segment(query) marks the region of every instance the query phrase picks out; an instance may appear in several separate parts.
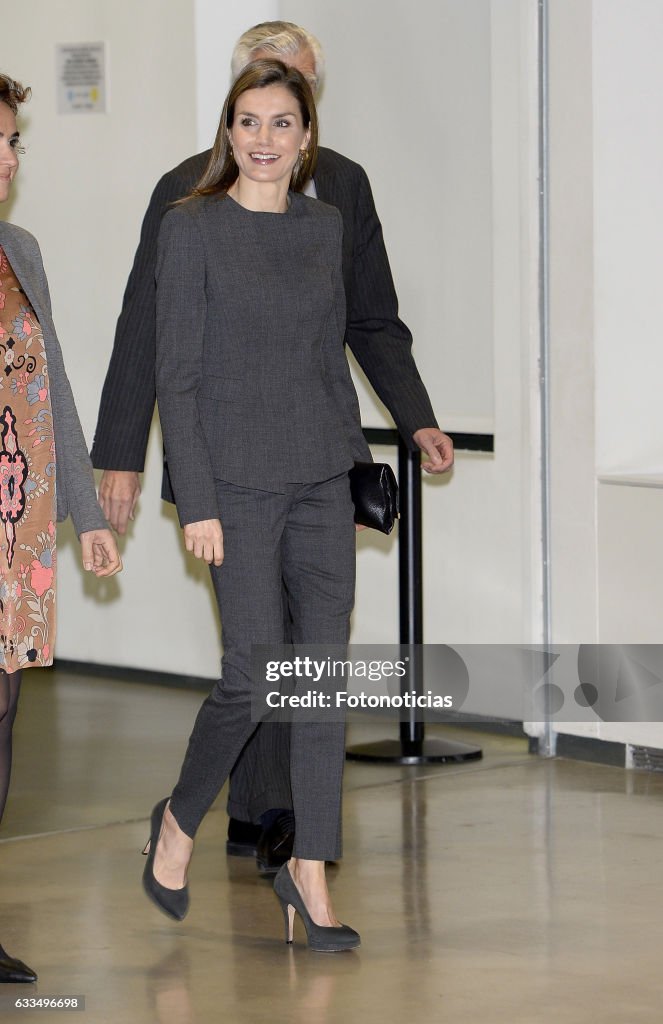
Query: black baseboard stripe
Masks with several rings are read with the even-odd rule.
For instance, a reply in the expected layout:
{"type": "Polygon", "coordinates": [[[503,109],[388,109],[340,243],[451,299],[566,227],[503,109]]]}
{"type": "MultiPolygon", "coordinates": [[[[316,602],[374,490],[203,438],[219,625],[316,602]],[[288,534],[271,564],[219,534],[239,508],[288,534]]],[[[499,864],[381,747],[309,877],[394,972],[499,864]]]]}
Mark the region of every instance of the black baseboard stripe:
{"type": "MultiPolygon", "coordinates": [[[[208,693],[213,685],[214,680],[202,677],[66,659],[55,659],[54,669],[67,674],[99,678],[113,679],[124,682],[152,685],[208,693]]],[[[625,767],[627,744],[559,733],[557,737],[556,756],[571,759],[621,767],[625,767]]],[[[461,725],[490,733],[525,737],[522,722],[492,719],[478,715],[458,716],[457,722],[447,718],[444,724],[457,727],[461,725]]],[[[529,737],[528,749],[531,754],[538,754],[538,737],[529,737]]],[[[637,757],[635,766],[653,769],[652,758],[641,757],[638,764],[637,757]]],[[[655,767],[660,770],[660,761],[655,767]]]]}
{"type": "Polygon", "coordinates": [[[72,675],[114,679],[124,682],[163,686],[170,688],[184,689],[209,693],[215,680],[202,677],[104,664],[92,663],[74,660],[55,658],[53,667],[58,671],[72,675]]]}
{"type": "MultiPolygon", "coordinates": [[[[557,757],[615,766],[624,768],[626,764],[626,744],[589,737],[582,737],[558,732],[556,739],[556,753],[557,757]]],[[[529,745],[530,753],[538,753],[538,737],[531,737],[529,745]]]]}

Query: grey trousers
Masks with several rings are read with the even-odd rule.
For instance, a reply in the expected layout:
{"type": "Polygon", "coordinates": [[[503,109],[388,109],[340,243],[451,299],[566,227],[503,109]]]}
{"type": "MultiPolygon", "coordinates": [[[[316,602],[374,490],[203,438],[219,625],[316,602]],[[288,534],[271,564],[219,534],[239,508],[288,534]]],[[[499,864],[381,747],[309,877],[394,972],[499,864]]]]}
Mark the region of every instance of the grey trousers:
{"type": "MultiPolygon", "coordinates": [[[[355,581],[355,533],[347,473],[322,483],[290,485],[286,494],[251,490],[217,480],[217,493],[224,534],[224,565],[210,569],[221,616],[224,650],[221,677],[199,711],[171,803],[171,810],[184,832],[192,838],[257,726],[251,719],[251,644],[284,644],[285,636],[282,590],[286,587],[293,644],[347,644],[355,581]]],[[[338,860],[341,855],[341,789],[344,758],[344,725],[336,722],[295,722],[288,726],[272,724],[270,728],[290,731],[290,783],[296,830],[294,856],[314,860],[338,860]]]]}
{"type": "MultiPolygon", "coordinates": [[[[230,774],[227,810],[229,817],[258,824],[263,813],[275,809],[292,809],[292,795],[290,783],[290,731],[285,724],[263,721],[250,737],[240,754],[230,774]]],[[[292,641],[292,634],[287,592],[283,586],[282,590],[285,640],[288,644],[292,641]]]]}

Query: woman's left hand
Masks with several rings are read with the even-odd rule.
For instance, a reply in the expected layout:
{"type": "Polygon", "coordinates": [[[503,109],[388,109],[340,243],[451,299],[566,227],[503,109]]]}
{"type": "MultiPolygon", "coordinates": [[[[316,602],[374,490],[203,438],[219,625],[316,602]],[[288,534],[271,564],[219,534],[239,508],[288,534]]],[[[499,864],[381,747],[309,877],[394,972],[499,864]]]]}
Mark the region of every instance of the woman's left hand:
{"type": "Polygon", "coordinates": [[[82,561],[85,570],[94,572],[97,577],[109,577],[122,570],[122,560],[113,533],[108,528],[80,533],[80,537],[82,561]]]}

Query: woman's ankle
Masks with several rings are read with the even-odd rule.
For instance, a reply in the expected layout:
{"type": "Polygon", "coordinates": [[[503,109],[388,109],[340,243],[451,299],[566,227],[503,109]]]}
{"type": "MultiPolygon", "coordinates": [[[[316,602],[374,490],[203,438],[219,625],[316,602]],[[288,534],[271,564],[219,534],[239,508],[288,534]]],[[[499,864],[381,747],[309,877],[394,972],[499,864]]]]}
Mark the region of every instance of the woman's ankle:
{"type": "Polygon", "coordinates": [[[310,860],[292,857],[288,863],[289,870],[293,878],[300,880],[308,884],[312,884],[325,882],[325,872],[326,862],[323,860],[310,860]]]}

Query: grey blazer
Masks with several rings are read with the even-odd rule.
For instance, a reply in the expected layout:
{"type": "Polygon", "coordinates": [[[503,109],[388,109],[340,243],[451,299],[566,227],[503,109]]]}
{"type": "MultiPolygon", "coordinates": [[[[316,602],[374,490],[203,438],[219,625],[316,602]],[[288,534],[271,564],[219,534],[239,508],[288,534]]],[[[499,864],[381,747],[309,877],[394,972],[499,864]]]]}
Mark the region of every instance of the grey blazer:
{"type": "Polygon", "coordinates": [[[64,366],[62,354],[52,319],[50,296],[38,243],[32,235],[18,227],[0,220],[0,243],[42,327],[49,378],[56,456],[57,519],[61,521],[70,514],[77,534],[109,527],[97,501],[92,468],[70,386],[64,366]]]}
{"type": "Polygon", "coordinates": [[[251,212],[226,195],[194,199],[168,212],[162,220],[157,256],[157,337],[156,390],[168,465],[180,521],[185,523],[223,517],[217,506],[215,479],[263,491],[284,492],[289,483],[319,482],[348,471],[355,461],[372,459],[361,430],[359,407],[344,351],[345,303],[341,267],[342,219],[337,209],[305,196],[291,193],[289,210],[283,214],[251,212]]]}

